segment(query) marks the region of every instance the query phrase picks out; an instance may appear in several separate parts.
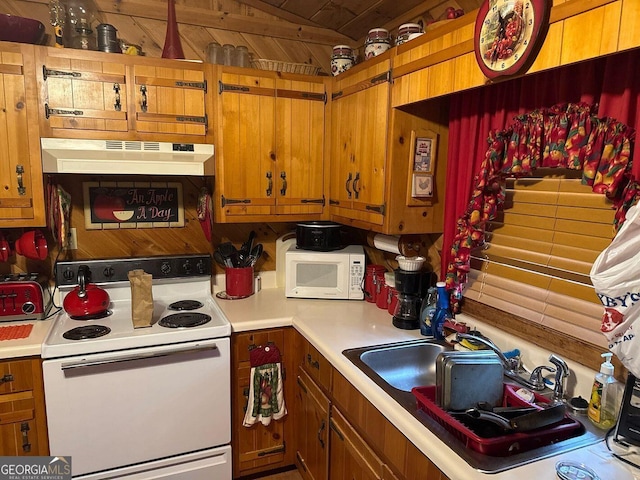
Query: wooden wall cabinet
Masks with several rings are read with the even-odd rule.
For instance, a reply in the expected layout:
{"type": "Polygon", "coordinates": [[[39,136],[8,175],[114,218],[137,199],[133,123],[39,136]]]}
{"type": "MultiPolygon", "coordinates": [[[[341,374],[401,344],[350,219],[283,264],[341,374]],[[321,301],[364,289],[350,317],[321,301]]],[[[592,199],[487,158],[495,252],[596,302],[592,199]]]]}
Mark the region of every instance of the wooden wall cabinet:
{"type": "Polygon", "coordinates": [[[38,100],[34,81],[35,69],[33,58],[33,45],[0,42],[0,209],[0,227],[29,227],[44,226],[46,222],[38,125],[38,100]]]}
{"type": "Polygon", "coordinates": [[[191,63],[78,50],[37,47],[36,69],[40,95],[40,127],[42,137],[161,141],[188,143],[212,143],[213,139],[206,106],[207,83],[205,64],[191,63]]]}
{"type": "Polygon", "coordinates": [[[269,220],[286,221],[319,219],[323,212],[324,202],[324,146],[326,79],[304,76],[225,67],[219,69],[217,108],[218,114],[216,148],[216,193],[214,201],[214,214],[217,222],[249,222],[269,220]]]}
{"type": "Polygon", "coordinates": [[[48,456],[48,446],[41,365],[40,358],[0,361],[0,456],[48,456]]]}
{"type": "Polygon", "coordinates": [[[342,74],[336,79],[331,104],[331,142],[329,211],[331,218],[339,223],[387,234],[433,233],[442,231],[448,133],[448,103],[444,100],[433,101],[428,107],[397,109],[390,108],[392,52],[365,62],[342,74]],[[413,185],[418,179],[413,177],[415,141],[426,133],[435,141],[428,174],[432,185],[431,196],[413,196],[412,191],[413,185]]]}
{"type": "Polygon", "coordinates": [[[294,390],[294,381],[286,376],[291,372],[295,372],[293,365],[293,330],[289,328],[277,328],[251,332],[240,333],[232,335],[232,434],[233,474],[234,478],[249,475],[294,464],[293,418],[295,409],[294,390]],[[270,342],[275,344],[281,352],[285,403],[289,414],[279,420],[272,420],[267,427],[258,422],[249,428],[242,425],[248,401],[251,368],[249,360],[249,351],[252,346],[265,345],[270,342]]]}

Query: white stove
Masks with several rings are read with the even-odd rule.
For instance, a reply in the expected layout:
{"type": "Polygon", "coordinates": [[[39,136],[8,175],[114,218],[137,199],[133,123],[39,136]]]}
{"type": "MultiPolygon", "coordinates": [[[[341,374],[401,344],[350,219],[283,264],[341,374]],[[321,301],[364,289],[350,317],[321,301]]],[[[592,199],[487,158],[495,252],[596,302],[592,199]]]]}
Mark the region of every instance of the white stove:
{"type": "MultiPolygon", "coordinates": [[[[107,317],[88,320],[77,320],[72,318],[63,311],[55,318],[55,322],[42,347],[42,358],[52,358],[115,351],[131,348],[172,344],[195,340],[199,340],[230,336],[231,332],[230,324],[211,295],[210,276],[195,279],[161,280],[155,281],[152,288],[154,303],[154,313],[151,327],[134,328],[131,317],[131,291],[129,282],[99,283],[99,287],[107,289],[111,302],[109,308],[110,313],[107,317]],[[170,304],[187,300],[194,300],[203,306],[187,312],[204,314],[212,318],[208,322],[194,327],[172,328],[162,326],[160,320],[181,311],[169,309],[170,304]],[[76,340],[65,338],[64,334],[73,329],[88,326],[105,326],[111,331],[101,337],[76,340]]],[[[70,290],[61,286],[60,302],[70,290]]]]}
{"type": "Polygon", "coordinates": [[[44,384],[51,455],[72,457],[72,477],[86,480],[166,478],[178,480],[231,479],[230,416],[230,324],[211,295],[211,257],[204,255],[181,255],[168,257],[60,262],[56,263],[56,278],[60,291],[60,301],[75,288],[78,269],[82,266],[91,277],[87,280],[106,290],[110,299],[107,317],[75,320],[63,311],[55,317],[53,326],[42,347],[44,384]],[[131,289],[126,273],[137,268],[152,274],[154,310],[151,327],[134,328],[131,313],[131,289]],[[99,337],[76,339],[68,334],[78,332],[101,332],[99,337]],[[188,326],[163,326],[167,319],[185,321],[188,326]]]}

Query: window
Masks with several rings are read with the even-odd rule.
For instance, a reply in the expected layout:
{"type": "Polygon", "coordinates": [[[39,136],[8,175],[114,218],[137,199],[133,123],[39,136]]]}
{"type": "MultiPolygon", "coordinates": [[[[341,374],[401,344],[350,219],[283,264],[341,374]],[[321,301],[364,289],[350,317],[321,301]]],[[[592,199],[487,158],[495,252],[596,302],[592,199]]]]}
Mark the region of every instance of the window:
{"type": "Polygon", "coordinates": [[[582,172],[562,169],[538,169],[532,177],[507,180],[506,199],[503,207],[494,220],[487,224],[484,245],[473,250],[471,254],[471,268],[464,296],[599,346],[606,347],[606,339],[600,332],[602,307],[591,284],[589,274],[592,264],[601,251],[607,247],[614,235],[612,203],[603,195],[592,192],[592,188],[581,183],[582,172]]]}

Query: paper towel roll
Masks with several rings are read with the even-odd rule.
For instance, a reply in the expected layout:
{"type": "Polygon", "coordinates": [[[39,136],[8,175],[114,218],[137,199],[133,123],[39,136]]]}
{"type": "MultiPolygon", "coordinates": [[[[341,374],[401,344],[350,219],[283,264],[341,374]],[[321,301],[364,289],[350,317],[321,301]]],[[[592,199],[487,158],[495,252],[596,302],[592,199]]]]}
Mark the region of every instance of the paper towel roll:
{"type": "Polygon", "coordinates": [[[400,237],[396,236],[392,236],[380,234],[376,234],[373,238],[373,246],[378,249],[384,251],[392,253],[401,254],[399,245],[400,237]]]}

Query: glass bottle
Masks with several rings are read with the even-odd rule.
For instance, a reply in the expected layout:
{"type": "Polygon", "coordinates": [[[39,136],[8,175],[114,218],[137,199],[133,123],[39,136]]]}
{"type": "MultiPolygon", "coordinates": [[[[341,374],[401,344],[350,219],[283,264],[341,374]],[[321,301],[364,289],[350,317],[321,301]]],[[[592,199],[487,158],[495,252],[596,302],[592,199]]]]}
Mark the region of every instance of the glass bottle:
{"type": "Polygon", "coordinates": [[[436,284],[437,290],[437,299],[436,308],[432,323],[432,333],[434,338],[440,340],[444,339],[444,324],[447,319],[451,319],[453,317],[450,309],[449,296],[448,292],[446,290],[446,286],[445,282],[439,282],[436,284]]]}
{"type": "Polygon", "coordinates": [[[243,68],[249,67],[250,61],[248,48],[245,46],[237,46],[235,49],[234,61],[234,65],[240,67],[245,67],[243,68]]]}
{"type": "Polygon", "coordinates": [[[207,46],[207,59],[208,63],[215,64],[222,64],[224,63],[222,46],[218,42],[210,42],[207,46]]]}
{"type": "MultiPolygon", "coordinates": [[[[76,45],[87,44],[87,34],[86,30],[92,31],[92,25],[96,18],[97,13],[93,7],[93,3],[86,0],[66,0],[63,4],[66,4],[67,18],[68,27],[65,34],[68,34],[67,45],[73,48],[84,48],[76,45]],[[83,36],[83,39],[75,40],[79,36],[83,36]]],[[[97,50],[97,40],[95,48],[85,48],[91,50],[97,50]]]]}
{"type": "Polygon", "coordinates": [[[233,60],[235,48],[233,45],[229,44],[224,44],[222,48],[223,50],[223,64],[229,66],[233,65],[233,60]]]}
{"type": "Polygon", "coordinates": [[[87,50],[97,50],[97,41],[96,37],[93,32],[89,27],[89,25],[83,22],[76,29],[76,34],[73,38],[71,44],[72,48],[87,50]]]}
{"type": "Polygon", "coordinates": [[[437,295],[437,291],[436,287],[429,287],[427,293],[422,302],[420,313],[420,331],[423,336],[433,336],[432,322],[436,311],[437,295]]]}

